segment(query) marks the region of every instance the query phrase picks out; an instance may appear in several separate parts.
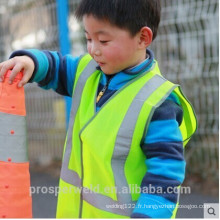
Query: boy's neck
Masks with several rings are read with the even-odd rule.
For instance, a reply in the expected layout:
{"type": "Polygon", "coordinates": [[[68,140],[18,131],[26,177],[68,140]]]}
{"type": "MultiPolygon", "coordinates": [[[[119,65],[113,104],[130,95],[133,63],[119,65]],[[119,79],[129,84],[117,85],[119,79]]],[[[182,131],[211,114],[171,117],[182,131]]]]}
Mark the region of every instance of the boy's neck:
{"type": "Polygon", "coordinates": [[[141,61],[137,64],[136,65],[126,69],[126,70],[131,71],[135,68],[142,64],[147,60],[149,59],[149,55],[147,54],[145,54],[144,58],[141,60],[143,61],[141,61]]]}
{"type": "Polygon", "coordinates": [[[154,59],[154,55],[152,51],[148,49],[146,49],[145,55],[145,59],[140,63],[139,64],[132,67],[124,70],[124,73],[131,75],[135,75],[140,73],[140,72],[144,71],[149,68],[152,64],[154,59]]]}

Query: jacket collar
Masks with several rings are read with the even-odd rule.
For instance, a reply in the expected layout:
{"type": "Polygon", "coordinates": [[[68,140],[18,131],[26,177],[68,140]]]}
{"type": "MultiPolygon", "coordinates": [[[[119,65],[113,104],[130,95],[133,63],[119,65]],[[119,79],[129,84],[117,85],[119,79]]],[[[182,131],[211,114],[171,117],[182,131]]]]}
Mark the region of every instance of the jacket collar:
{"type": "MultiPolygon", "coordinates": [[[[146,51],[146,59],[141,63],[136,66],[132,67],[133,68],[126,69],[115,74],[111,76],[107,75],[105,75],[102,71],[102,75],[100,81],[100,82],[102,85],[106,85],[108,80],[109,82],[110,80],[109,84],[108,89],[113,90],[117,90],[121,88],[124,85],[142,73],[148,71],[152,66],[154,62],[154,55],[152,51],[148,49],[146,51]]],[[[99,65],[96,69],[100,69],[99,65]]]]}

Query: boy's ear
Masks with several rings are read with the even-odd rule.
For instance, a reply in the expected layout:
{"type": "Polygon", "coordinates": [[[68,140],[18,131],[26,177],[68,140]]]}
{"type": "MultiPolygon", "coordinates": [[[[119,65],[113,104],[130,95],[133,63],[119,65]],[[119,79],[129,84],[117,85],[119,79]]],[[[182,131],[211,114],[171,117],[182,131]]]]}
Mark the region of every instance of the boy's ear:
{"type": "Polygon", "coordinates": [[[149,27],[145,26],[146,27],[142,27],[139,33],[140,34],[139,37],[139,45],[141,49],[144,48],[146,48],[151,44],[153,36],[152,30],[149,27]]]}

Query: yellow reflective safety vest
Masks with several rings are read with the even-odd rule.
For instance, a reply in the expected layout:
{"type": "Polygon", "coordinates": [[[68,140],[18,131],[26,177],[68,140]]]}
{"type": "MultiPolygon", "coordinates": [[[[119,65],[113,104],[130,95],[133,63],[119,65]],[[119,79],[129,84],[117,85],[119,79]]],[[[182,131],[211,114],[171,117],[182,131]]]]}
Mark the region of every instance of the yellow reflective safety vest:
{"type": "Polygon", "coordinates": [[[145,137],[149,123],[156,108],[174,91],[178,96],[184,111],[183,121],[180,128],[185,145],[196,129],[196,119],[192,108],[190,104],[186,99],[178,86],[170,82],[162,77],[156,62],[154,66],[148,71],[135,78],[118,91],[96,112],[96,103],[97,91],[101,75],[101,71],[96,69],[97,63],[88,55],[84,55],[79,62],[76,75],[73,92],[72,106],[68,131],[65,143],[62,168],[61,171],[59,192],[57,210],[57,218],[129,218],[139,197],[140,193],[138,190],[130,190],[131,186],[136,188],[140,186],[147,169],[145,162],[146,158],[140,147],[143,137],[145,137]],[[122,209],[122,204],[127,204],[127,208],[122,209]]]}

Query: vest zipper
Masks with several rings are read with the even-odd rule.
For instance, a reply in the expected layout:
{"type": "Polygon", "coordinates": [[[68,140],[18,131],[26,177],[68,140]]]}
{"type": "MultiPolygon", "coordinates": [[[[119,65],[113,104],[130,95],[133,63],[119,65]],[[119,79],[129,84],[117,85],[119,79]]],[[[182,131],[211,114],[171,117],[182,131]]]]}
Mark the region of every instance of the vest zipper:
{"type": "Polygon", "coordinates": [[[98,103],[102,96],[103,96],[109,85],[109,84],[111,81],[113,77],[112,75],[111,78],[109,78],[106,84],[99,93],[96,100],[96,105],[98,103]]]}

